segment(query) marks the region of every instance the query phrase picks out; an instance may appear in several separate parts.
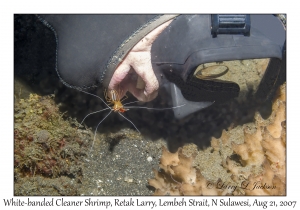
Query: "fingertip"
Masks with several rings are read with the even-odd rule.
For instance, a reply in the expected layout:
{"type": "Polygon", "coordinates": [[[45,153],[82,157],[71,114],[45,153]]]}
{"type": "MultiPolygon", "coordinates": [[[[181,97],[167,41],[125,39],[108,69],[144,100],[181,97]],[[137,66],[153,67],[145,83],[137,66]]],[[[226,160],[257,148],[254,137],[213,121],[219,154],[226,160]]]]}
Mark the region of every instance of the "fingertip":
{"type": "Polygon", "coordinates": [[[128,84],[128,91],[136,98],[140,101],[145,102],[147,102],[152,100],[156,97],[157,93],[151,94],[146,93],[145,95],[145,90],[143,89],[137,89],[133,83],[129,83],[131,84],[128,84]]]}
{"type": "MultiPolygon", "coordinates": [[[[112,77],[108,86],[108,90],[117,90],[124,81],[129,72],[131,67],[126,63],[128,62],[122,62],[117,68],[114,73],[112,77]]],[[[127,91],[126,89],[125,93],[127,91]]]]}
{"type": "Polygon", "coordinates": [[[146,95],[147,101],[144,102],[148,102],[153,100],[157,97],[158,93],[158,90],[156,90],[150,94],[145,94],[145,91],[144,93],[145,97],[146,95]]]}

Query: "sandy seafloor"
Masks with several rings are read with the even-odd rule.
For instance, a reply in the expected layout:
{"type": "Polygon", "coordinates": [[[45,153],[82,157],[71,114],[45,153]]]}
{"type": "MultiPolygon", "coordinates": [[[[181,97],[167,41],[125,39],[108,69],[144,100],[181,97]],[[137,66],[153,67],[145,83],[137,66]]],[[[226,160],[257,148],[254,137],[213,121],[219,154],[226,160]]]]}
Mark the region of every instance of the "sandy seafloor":
{"type": "MultiPolygon", "coordinates": [[[[80,178],[64,174],[50,177],[46,177],[41,174],[28,175],[24,177],[15,178],[15,184],[14,189],[15,195],[151,195],[155,189],[148,185],[148,180],[154,177],[152,169],[158,169],[162,146],[166,146],[172,152],[185,145],[189,147],[197,147],[198,155],[196,166],[201,169],[201,173],[209,180],[215,181],[219,178],[226,180],[230,175],[217,164],[221,157],[214,153],[210,153],[210,143],[211,137],[220,138],[223,129],[227,129],[231,126],[238,128],[231,136],[239,143],[243,125],[253,123],[254,112],[259,111],[265,119],[271,114],[271,104],[270,100],[262,104],[256,103],[252,98],[251,92],[255,91],[256,86],[263,74],[260,69],[265,66],[267,61],[258,60],[238,61],[230,64],[232,70],[230,79],[238,83],[241,88],[240,98],[221,104],[215,104],[209,107],[181,120],[176,120],[171,110],[158,111],[137,109],[132,109],[126,112],[125,116],[131,120],[141,132],[140,135],[133,126],[115,113],[111,114],[99,127],[97,137],[92,151],[85,151],[86,154],[82,160],[82,173],[80,178]]],[[[65,119],[81,121],[87,114],[105,107],[100,100],[64,86],[59,80],[54,69],[55,61],[52,34],[40,25],[33,16],[15,16],[15,26],[19,29],[15,33],[15,79],[14,84],[15,104],[22,98],[26,100],[31,92],[43,96],[54,94],[55,103],[59,108],[59,112],[64,113],[65,119]],[[36,41],[36,37],[41,37],[41,33],[45,37],[36,41]]],[[[87,132],[87,145],[92,145],[94,136],[93,132],[98,123],[106,115],[103,113],[87,117],[84,128],[80,128],[78,132],[87,132]]],[[[162,90],[155,101],[145,104],[138,104],[141,106],[156,107],[171,107],[167,93],[162,90]]],[[[102,90],[96,90],[95,94],[103,96],[102,90]]],[[[134,101],[133,96],[125,101],[134,101]]],[[[285,81],[285,74],[280,80],[285,81]]]]}

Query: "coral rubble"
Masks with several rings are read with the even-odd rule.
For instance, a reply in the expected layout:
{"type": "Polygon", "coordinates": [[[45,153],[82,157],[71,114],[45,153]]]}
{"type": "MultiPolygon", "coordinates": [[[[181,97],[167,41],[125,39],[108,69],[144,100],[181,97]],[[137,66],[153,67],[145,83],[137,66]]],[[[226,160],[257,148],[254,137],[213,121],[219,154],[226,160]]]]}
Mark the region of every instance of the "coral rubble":
{"type": "MultiPolygon", "coordinates": [[[[42,97],[31,93],[29,99],[22,99],[15,104],[14,125],[14,163],[15,195],[39,195],[38,190],[31,190],[27,188],[25,184],[29,182],[28,179],[36,183],[31,188],[36,185],[43,186],[43,179],[51,179],[63,180],[72,178],[79,182],[82,175],[82,159],[87,156],[87,147],[89,144],[90,136],[79,130],[67,120],[65,120],[55,104],[52,96],[46,96],[42,97]]],[[[69,181],[64,181],[65,185],[70,185],[69,181]]],[[[74,190],[72,194],[76,194],[74,190]]]]}
{"type": "Polygon", "coordinates": [[[254,123],[246,124],[233,128],[229,128],[227,132],[224,130],[220,138],[212,138],[211,142],[211,146],[204,151],[198,151],[195,148],[191,157],[187,157],[182,151],[186,149],[186,145],[173,154],[169,152],[164,147],[161,159],[159,171],[154,170],[155,178],[149,180],[149,184],[156,189],[154,195],[226,195],[286,195],[286,119],[285,115],[286,111],[286,84],[283,84],[278,90],[272,106],[272,113],[268,119],[264,119],[256,112],[254,123]],[[215,168],[213,172],[209,173],[207,168],[215,168]],[[215,170],[220,172],[217,175],[222,177],[222,179],[216,177],[215,170]],[[207,164],[205,168],[201,166],[207,164]],[[218,169],[220,165],[223,169],[218,169]],[[213,188],[208,186],[214,186],[213,188]]]}

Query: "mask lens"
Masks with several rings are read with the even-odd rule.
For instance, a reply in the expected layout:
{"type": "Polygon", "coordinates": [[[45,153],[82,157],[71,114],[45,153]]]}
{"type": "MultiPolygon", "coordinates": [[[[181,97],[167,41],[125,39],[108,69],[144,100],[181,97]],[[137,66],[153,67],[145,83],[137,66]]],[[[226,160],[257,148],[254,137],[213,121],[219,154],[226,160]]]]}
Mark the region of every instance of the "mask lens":
{"type": "Polygon", "coordinates": [[[223,65],[215,65],[207,66],[207,64],[203,64],[198,66],[194,74],[196,78],[201,79],[210,79],[217,78],[227,73],[229,69],[227,66],[223,65]]]}
{"type": "Polygon", "coordinates": [[[226,61],[218,62],[214,62],[202,64],[197,67],[194,73],[194,77],[201,80],[213,80],[224,81],[224,82],[228,81],[233,82],[239,85],[240,89],[239,99],[245,99],[246,95],[250,92],[254,93],[256,92],[263,77],[266,71],[270,59],[268,58],[266,59],[260,59],[238,60],[226,61]]]}

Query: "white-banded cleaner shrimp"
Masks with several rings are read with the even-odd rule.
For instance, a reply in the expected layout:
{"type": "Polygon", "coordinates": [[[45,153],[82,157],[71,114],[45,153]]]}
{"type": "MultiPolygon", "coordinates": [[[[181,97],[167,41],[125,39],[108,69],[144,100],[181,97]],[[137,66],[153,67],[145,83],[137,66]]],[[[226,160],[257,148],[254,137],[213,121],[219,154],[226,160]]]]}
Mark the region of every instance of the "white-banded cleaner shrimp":
{"type": "Polygon", "coordinates": [[[81,90],[80,91],[82,92],[91,95],[100,99],[100,100],[108,107],[94,112],[92,112],[86,115],[81,122],[80,125],[81,126],[87,117],[93,114],[99,113],[108,110],[110,110],[108,114],[100,121],[96,127],[94,134],[94,138],[91,149],[92,151],[96,137],[96,134],[99,126],[113,111],[116,112],[122,117],[130,123],[131,123],[138,133],[141,133],[134,123],[122,114],[130,109],[134,109],[138,108],[139,109],[158,110],[158,111],[179,108],[185,106],[185,104],[174,107],[162,108],[152,108],[148,107],[132,106],[125,106],[127,105],[135,103],[140,101],[127,102],[129,103],[122,104],[122,102],[128,98],[126,93],[124,97],[120,98],[119,95],[118,91],[114,90],[110,90],[109,93],[105,90],[104,89],[104,94],[105,100],[98,96],[94,94],[81,90]]]}

